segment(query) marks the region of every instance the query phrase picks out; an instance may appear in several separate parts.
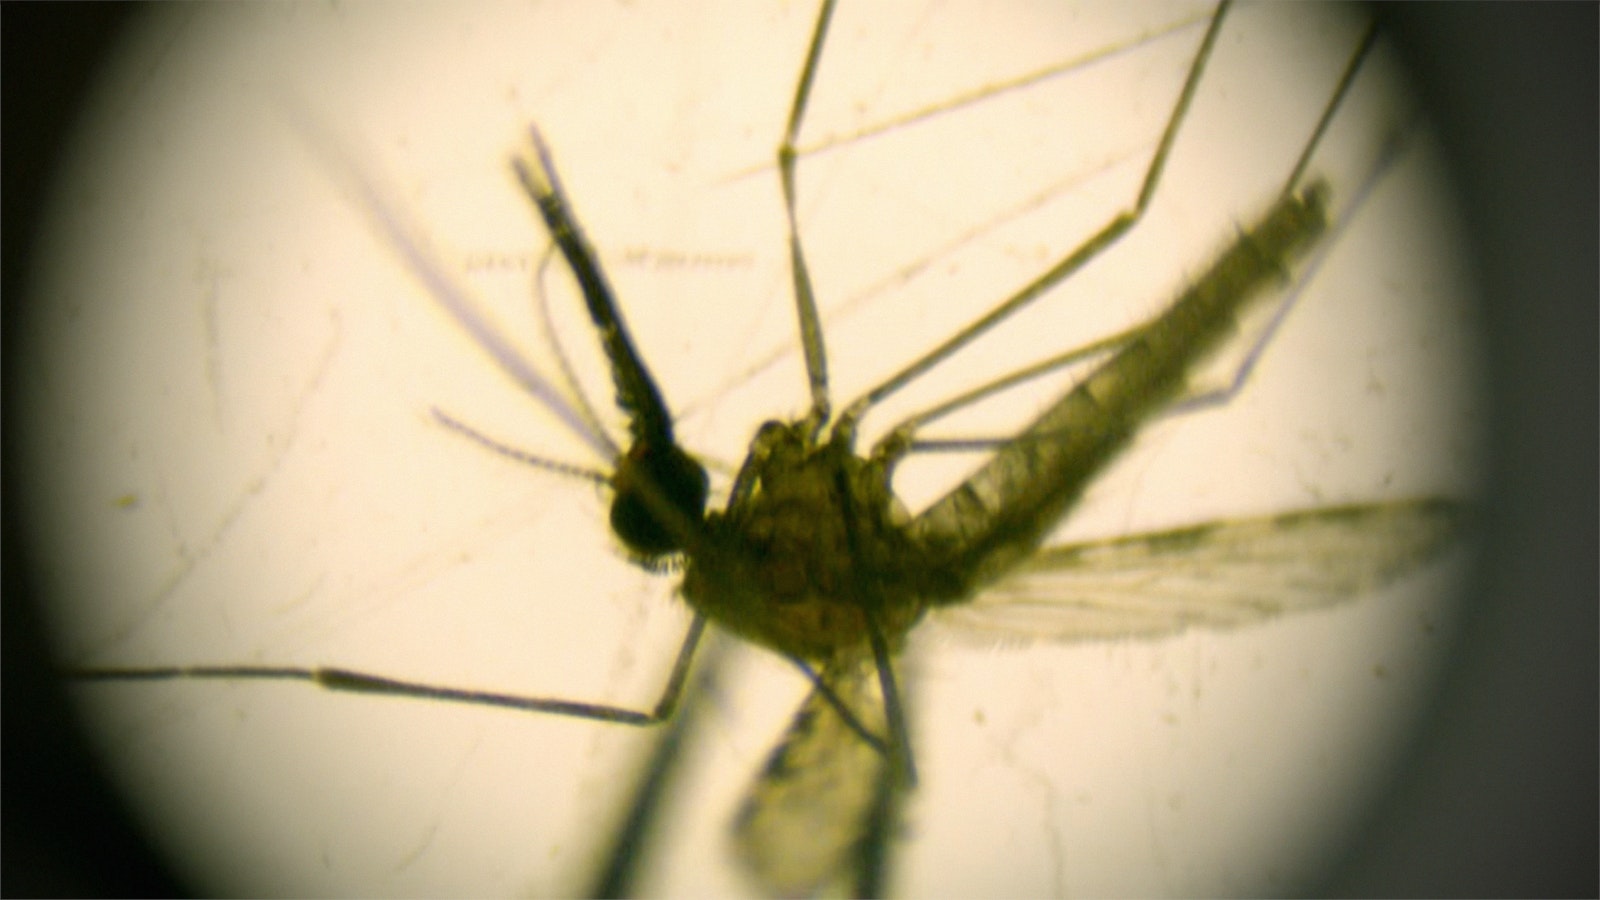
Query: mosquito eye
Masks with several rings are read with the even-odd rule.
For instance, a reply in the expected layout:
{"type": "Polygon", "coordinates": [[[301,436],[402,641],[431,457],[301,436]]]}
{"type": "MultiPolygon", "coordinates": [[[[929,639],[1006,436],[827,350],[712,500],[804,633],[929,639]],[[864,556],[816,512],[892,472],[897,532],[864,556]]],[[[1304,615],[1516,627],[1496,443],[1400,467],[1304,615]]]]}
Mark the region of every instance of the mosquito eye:
{"type": "Polygon", "coordinates": [[[647,557],[662,556],[685,548],[685,528],[700,522],[703,515],[708,493],[708,476],[701,465],[674,444],[660,446],[637,444],[619,461],[613,481],[616,494],[609,514],[612,531],[633,551],[647,557]],[[663,505],[677,514],[666,513],[663,505]]]}

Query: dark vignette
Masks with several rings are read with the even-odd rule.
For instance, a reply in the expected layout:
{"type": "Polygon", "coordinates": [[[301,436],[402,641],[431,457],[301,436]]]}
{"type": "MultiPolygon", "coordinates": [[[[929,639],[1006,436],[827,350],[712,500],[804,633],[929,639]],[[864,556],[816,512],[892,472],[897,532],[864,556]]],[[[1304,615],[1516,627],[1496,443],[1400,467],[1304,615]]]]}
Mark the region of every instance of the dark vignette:
{"type": "Polygon", "coordinates": [[[1597,587],[1597,329],[1600,325],[1600,181],[1600,130],[1599,8],[1592,4],[1403,4],[1376,9],[1407,59],[1452,165],[1479,275],[1488,355],[1491,464],[1480,566],[1468,597],[1464,627],[1444,689],[1418,731],[1412,757],[1319,892],[1336,896],[1596,896],[1600,678],[1596,642],[1600,627],[1600,591],[1597,587]]]}
{"type": "MultiPolygon", "coordinates": [[[[0,661],[0,714],[3,802],[0,806],[0,892],[7,896],[176,896],[184,893],[134,826],[107,782],[100,776],[89,747],[73,721],[59,685],[51,677],[43,625],[37,614],[25,547],[28,525],[16,514],[16,486],[25,475],[14,463],[11,430],[0,443],[4,464],[0,621],[0,661]]],[[[127,4],[63,3],[6,3],[0,9],[0,130],[4,136],[0,186],[0,302],[4,403],[9,409],[14,400],[8,389],[18,383],[10,366],[29,290],[28,278],[36,230],[56,170],[103,62],[146,8],[127,4]]]]}

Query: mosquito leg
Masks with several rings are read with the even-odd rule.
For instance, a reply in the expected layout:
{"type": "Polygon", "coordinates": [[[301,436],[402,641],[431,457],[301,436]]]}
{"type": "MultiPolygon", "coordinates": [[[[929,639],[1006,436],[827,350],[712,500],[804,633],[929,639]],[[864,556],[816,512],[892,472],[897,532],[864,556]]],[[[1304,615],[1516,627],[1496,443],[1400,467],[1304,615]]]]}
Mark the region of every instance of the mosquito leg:
{"type": "Polygon", "coordinates": [[[797,666],[845,723],[859,737],[887,758],[890,753],[889,747],[881,737],[872,733],[860,720],[827,681],[812,669],[810,665],[798,657],[790,657],[790,661],[797,666]]]}
{"type": "MultiPolygon", "coordinates": [[[[833,133],[818,137],[814,142],[794,144],[795,161],[831,153],[857,143],[951,113],[1091,67],[1102,62],[1186,31],[1213,18],[1214,10],[1198,16],[1187,16],[1142,32],[1122,42],[1108,44],[1090,52],[1061,61],[887,118],[848,133],[833,133]]],[[[830,323],[839,323],[855,315],[893,285],[910,280],[945,255],[1010,220],[1075,187],[1092,173],[1081,173],[1073,178],[1059,181],[992,218],[910,260],[852,297],[842,299],[830,309],[830,323]]],[[[713,392],[714,396],[732,385],[742,383],[761,374],[793,352],[793,344],[773,348],[713,392]]],[[[732,172],[729,181],[766,172],[768,165],[758,165],[732,172]]],[[[1100,171],[1121,165],[1134,155],[1126,152],[1101,163],[1100,171]]],[[[679,418],[703,404],[703,398],[678,406],[679,418]]],[[[799,142],[798,128],[794,139],[799,142]]]]}
{"type": "Polygon", "coordinates": [[[910,746],[907,724],[892,665],[892,659],[880,629],[874,625],[868,629],[885,709],[885,715],[889,731],[890,755],[892,777],[899,787],[912,788],[916,782],[916,773],[910,746]]]}
{"type": "Polygon", "coordinates": [[[697,614],[690,626],[662,694],[653,708],[648,712],[609,705],[431,685],[335,667],[253,666],[94,667],[65,670],[63,676],[79,681],[163,681],[196,680],[280,682],[304,682],[331,691],[446,702],[558,715],[628,725],[651,726],[671,717],[679,702],[695,650],[705,629],[705,619],[697,614]]]}
{"type": "MultiPolygon", "coordinates": [[[[797,155],[807,157],[827,153],[844,146],[908,127],[941,115],[961,110],[1013,91],[1023,90],[1067,73],[1083,70],[1099,62],[1146,45],[1188,28],[1203,20],[1209,21],[1214,12],[1201,16],[1189,16],[1140,33],[1124,41],[1107,44],[1085,54],[1002,80],[893,116],[851,132],[826,136],[813,143],[796,146],[797,155]]],[[[754,168],[735,173],[735,178],[750,174],[760,169],[754,168]]]]}
{"type": "Polygon", "coordinates": [[[1283,193],[1289,193],[1298,187],[1311,158],[1327,129],[1335,113],[1348,93],[1358,71],[1377,38],[1377,24],[1375,20],[1369,23],[1361,41],[1349,60],[1338,84],[1318,123],[1284,185],[1283,193]]]}
{"type": "Polygon", "coordinates": [[[602,854],[597,873],[583,895],[593,897],[625,897],[638,895],[636,884],[639,874],[647,869],[652,833],[679,771],[685,743],[700,732],[701,719],[715,711],[714,697],[726,655],[726,643],[713,637],[696,668],[695,688],[676,715],[672,716],[643,769],[622,822],[613,831],[614,837],[602,854]]]}
{"type": "Polygon", "coordinates": [[[880,897],[888,895],[887,882],[891,843],[894,838],[900,801],[904,793],[893,777],[878,779],[875,795],[857,849],[855,861],[855,881],[852,895],[858,897],[880,897]]]}
{"type": "Polygon", "coordinates": [[[890,738],[891,750],[888,773],[876,780],[873,797],[854,853],[854,896],[865,897],[884,896],[890,857],[890,846],[895,836],[901,800],[909,789],[915,786],[916,776],[910,744],[905,711],[896,682],[887,645],[875,624],[869,631],[890,738]]]}
{"type": "Polygon", "coordinates": [[[915,439],[916,431],[933,421],[1025,382],[1054,372],[1062,368],[1117,349],[1139,337],[1147,326],[1141,325],[1090,343],[1026,367],[975,388],[903,420],[891,429],[873,448],[873,458],[893,458],[906,452],[937,450],[973,450],[990,449],[1015,439],[1011,436],[975,441],[919,441],[915,439]]]}
{"type": "Polygon", "coordinates": [[[1207,63],[1229,5],[1227,0],[1219,5],[1196,54],[1132,207],[1117,215],[1054,266],[990,311],[849,405],[841,416],[839,427],[847,431],[874,405],[959,350],[1007,317],[1024,307],[1067,278],[1118,240],[1142,218],[1153,197],[1171,149],[1207,63]]]}
{"type": "MultiPolygon", "coordinates": [[[[1305,286],[1311,282],[1322,258],[1320,253],[1311,263],[1300,283],[1293,288],[1243,359],[1227,384],[1214,390],[1186,398],[1167,411],[1165,415],[1174,415],[1227,404],[1242,390],[1270,342],[1297,301],[1305,286]]],[[[1284,193],[1291,192],[1299,186],[1312,158],[1335,114],[1348,94],[1358,72],[1378,37],[1377,22],[1369,23],[1358,46],[1352,54],[1328,103],[1285,183],[1284,193]]],[[[1376,182],[1392,162],[1403,142],[1403,136],[1397,136],[1386,146],[1365,181],[1356,191],[1340,221],[1347,221],[1355,215],[1376,182]]],[[[1326,243],[1327,248],[1337,245],[1337,232],[1343,228],[1342,223],[1326,243]]]]}
{"type": "MultiPolygon", "coordinates": [[[[874,449],[874,453],[920,451],[965,451],[987,449],[1006,442],[1012,438],[935,441],[918,441],[913,438],[915,430],[936,419],[1014,386],[1102,352],[1107,352],[1137,338],[1147,326],[1140,325],[1024,368],[909,417],[894,427],[874,449]]],[[[1376,23],[1370,23],[1360,42],[1350,58],[1332,95],[1285,184],[1284,194],[1291,192],[1298,187],[1318,145],[1347,94],[1363,62],[1377,39],[1376,23]]],[[[1299,295],[1301,288],[1297,287],[1283,302],[1271,322],[1253,345],[1227,386],[1181,401],[1165,413],[1171,415],[1226,403],[1242,389],[1260,356],[1299,295]]],[[[1352,213],[1366,192],[1363,188],[1349,207],[1352,213]]],[[[1315,260],[1302,280],[1302,285],[1310,282],[1315,260]]],[[[1384,162],[1374,172],[1381,172],[1384,162]]]]}
{"type": "Polygon", "coordinates": [[[797,314],[812,400],[811,423],[814,430],[826,422],[831,414],[825,343],[819,314],[800,239],[796,211],[796,144],[836,0],[823,1],[796,90],[784,136],[777,153],[789,232],[789,244],[797,314]]]}

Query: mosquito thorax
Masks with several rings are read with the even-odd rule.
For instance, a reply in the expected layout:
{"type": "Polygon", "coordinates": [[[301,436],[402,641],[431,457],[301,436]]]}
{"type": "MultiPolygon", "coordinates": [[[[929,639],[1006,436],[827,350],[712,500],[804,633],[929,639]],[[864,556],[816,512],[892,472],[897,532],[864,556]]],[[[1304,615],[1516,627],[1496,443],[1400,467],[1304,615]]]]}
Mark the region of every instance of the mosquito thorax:
{"type": "Polygon", "coordinates": [[[688,539],[703,519],[709,488],[709,479],[703,466],[674,443],[659,444],[641,441],[635,443],[617,462],[612,484],[615,493],[609,517],[611,528],[631,552],[647,563],[686,549],[688,539]]]}
{"type": "Polygon", "coordinates": [[[815,442],[812,424],[769,422],[758,431],[725,512],[707,517],[707,549],[689,556],[683,584],[684,596],[693,607],[741,636],[785,654],[819,661],[866,649],[873,624],[894,644],[921,616],[925,594],[922,554],[904,531],[901,510],[889,488],[887,466],[856,455],[846,440],[815,442]]]}

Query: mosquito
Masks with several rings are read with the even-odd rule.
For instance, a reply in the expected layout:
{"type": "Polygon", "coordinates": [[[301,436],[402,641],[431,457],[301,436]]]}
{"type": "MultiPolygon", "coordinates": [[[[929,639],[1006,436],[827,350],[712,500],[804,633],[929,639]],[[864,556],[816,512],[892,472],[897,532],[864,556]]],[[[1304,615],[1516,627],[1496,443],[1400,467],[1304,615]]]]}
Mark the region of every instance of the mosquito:
{"type": "MultiPolygon", "coordinates": [[[[1049,539],[1087,488],[1149,422],[1182,406],[1224,402],[1251,384],[1247,376],[1270,332],[1238,363],[1239,385],[1209,397],[1193,392],[1189,377],[1227,342],[1249,307],[1292,308],[1278,289],[1325,250],[1342,189],[1314,174],[1316,152],[1374,41],[1373,31],[1360,40],[1281,188],[1159,315],[1068,353],[1045,358],[887,427],[870,446],[860,446],[867,417],[1091,265],[1139,224],[1159,192],[1161,177],[1229,15],[1226,2],[1211,17],[1130,205],[979,318],[848,403],[837,403],[801,209],[806,114],[813,89],[826,67],[835,0],[824,0],[814,24],[776,159],[809,405],[799,416],[761,423],[717,510],[705,465],[679,441],[666,395],[637,346],[578,214],[583,198],[564,187],[550,140],[534,127],[514,163],[517,180],[575,281],[605,357],[629,435],[614,442],[572,385],[552,383],[528,362],[419,234],[391,198],[318,123],[301,123],[309,141],[430,295],[500,367],[609,466],[603,471],[564,466],[517,450],[446,410],[431,412],[436,425],[504,456],[602,483],[611,495],[609,524],[624,553],[651,572],[681,571],[680,595],[695,613],[656,703],[645,708],[437,685],[334,666],[220,665],[81,669],[76,677],[104,681],[224,680],[308,683],[331,691],[495,707],[630,726],[685,725],[696,652],[708,624],[786,658],[814,687],[735,816],[734,841],[744,868],[763,893],[804,894],[837,887],[872,896],[888,890],[892,850],[921,773],[899,655],[924,618],[964,619],[972,630],[1066,640],[1169,635],[1193,627],[1227,628],[1348,600],[1418,569],[1454,543],[1469,516],[1462,501],[1440,496],[1311,508],[1056,546],[1049,539]],[[934,422],[1025,382],[1075,372],[1071,386],[1011,434],[945,441],[933,436],[934,422]],[[895,495],[896,471],[918,455],[953,450],[985,453],[983,464],[913,515],[895,495]],[[1144,589],[1103,601],[1057,593],[1080,571],[1135,581],[1144,589]],[[1276,563],[1282,572],[1247,591],[1228,587],[1229,573],[1268,573],[1276,563]],[[1184,586],[1198,564],[1222,585],[1184,586]]],[[[665,788],[647,777],[594,893],[628,893],[665,788]]],[[[649,770],[667,775],[676,762],[675,736],[663,741],[649,770]]]]}

